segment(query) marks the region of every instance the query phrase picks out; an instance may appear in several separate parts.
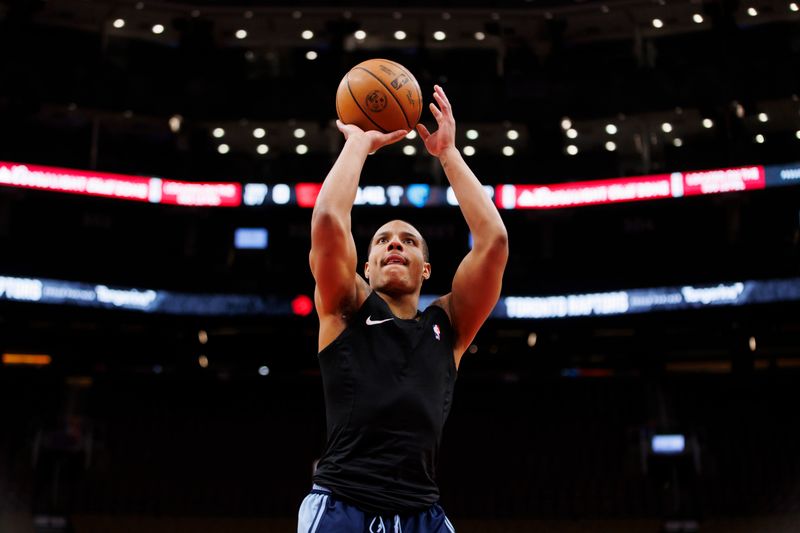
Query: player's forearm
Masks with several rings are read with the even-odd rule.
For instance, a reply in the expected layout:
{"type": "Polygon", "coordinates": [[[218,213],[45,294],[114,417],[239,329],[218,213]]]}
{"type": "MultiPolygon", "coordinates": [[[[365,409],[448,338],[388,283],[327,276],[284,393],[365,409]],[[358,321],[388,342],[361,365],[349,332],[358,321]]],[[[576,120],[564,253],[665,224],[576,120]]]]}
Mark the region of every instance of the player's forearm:
{"type": "Polygon", "coordinates": [[[440,153],[439,159],[458,201],[462,213],[473,236],[473,248],[485,246],[505,245],[507,241],[507,232],[504,224],[497,209],[483,189],[482,185],[463,159],[460,153],[454,146],[440,153]]]}
{"type": "Polygon", "coordinates": [[[346,142],[339,156],[324,181],[316,201],[312,215],[312,226],[319,220],[332,218],[347,222],[349,227],[350,214],[356,195],[361,172],[366,158],[369,152],[369,141],[357,136],[351,136],[346,142]]]}

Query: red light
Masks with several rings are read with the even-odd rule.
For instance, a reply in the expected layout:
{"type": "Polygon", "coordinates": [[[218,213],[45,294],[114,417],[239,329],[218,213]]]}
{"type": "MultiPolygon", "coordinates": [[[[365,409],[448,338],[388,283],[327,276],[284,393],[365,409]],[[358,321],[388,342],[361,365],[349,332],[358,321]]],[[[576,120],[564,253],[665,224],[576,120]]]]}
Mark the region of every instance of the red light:
{"type": "Polygon", "coordinates": [[[303,207],[314,207],[314,205],[321,189],[322,185],[321,183],[298,183],[295,187],[296,197],[298,206],[303,207]]]}
{"type": "Polygon", "coordinates": [[[312,312],[313,308],[313,303],[310,297],[304,295],[300,295],[292,300],[291,304],[293,313],[300,316],[307,316],[312,312]]]}

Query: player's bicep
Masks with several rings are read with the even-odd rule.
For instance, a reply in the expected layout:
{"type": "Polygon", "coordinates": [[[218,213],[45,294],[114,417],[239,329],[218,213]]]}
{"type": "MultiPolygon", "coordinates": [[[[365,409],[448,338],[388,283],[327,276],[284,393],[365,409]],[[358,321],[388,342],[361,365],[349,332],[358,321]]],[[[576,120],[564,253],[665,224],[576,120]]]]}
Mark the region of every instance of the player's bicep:
{"type": "Polygon", "coordinates": [[[463,353],[472,341],[482,325],[491,313],[499,299],[508,253],[505,243],[482,250],[472,250],[462,261],[456,272],[448,304],[450,316],[456,335],[454,350],[459,354],[463,353]]]}
{"type": "Polygon", "coordinates": [[[355,244],[350,230],[344,223],[328,217],[319,217],[312,221],[311,239],[312,243],[309,259],[311,270],[316,282],[317,302],[319,312],[326,313],[336,313],[352,304],[356,297],[356,268],[357,256],[355,244]]]}

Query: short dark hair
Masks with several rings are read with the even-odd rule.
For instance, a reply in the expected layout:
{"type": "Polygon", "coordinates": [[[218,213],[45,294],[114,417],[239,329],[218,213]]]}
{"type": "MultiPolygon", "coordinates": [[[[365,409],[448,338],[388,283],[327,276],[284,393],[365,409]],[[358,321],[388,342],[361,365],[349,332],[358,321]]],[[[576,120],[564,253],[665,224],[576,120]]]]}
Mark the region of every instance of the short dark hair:
{"type": "MultiPolygon", "coordinates": [[[[415,229],[419,234],[421,241],[424,261],[429,263],[430,259],[429,248],[427,242],[421,232],[413,225],[404,220],[400,219],[394,219],[407,224],[415,229]]],[[[369,256],[373,247],[373,243],[374,233],[370,240],[367,252],[367,256],[369,256]]]]}

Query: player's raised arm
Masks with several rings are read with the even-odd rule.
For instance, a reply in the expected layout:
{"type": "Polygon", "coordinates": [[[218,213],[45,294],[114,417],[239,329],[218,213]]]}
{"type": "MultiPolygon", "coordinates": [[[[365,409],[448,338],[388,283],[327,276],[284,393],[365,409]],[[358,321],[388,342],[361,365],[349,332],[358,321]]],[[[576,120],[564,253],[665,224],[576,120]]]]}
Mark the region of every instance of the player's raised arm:
{"type": "Polygon", "coordinates": [[[503,274],[508,256],[508,240],[506,228],[496,208],[484,191],[479,181],[467,165],[455,145],[455,122],[450,104],[442,88],[436,85],[434,96],[438,107],[431,102],[430,108],[438,124],[438,130],[432,135],[422,123],[417,128],[429,152],[439,159],[458,200],[461,211],[473,236],[473,248],[462,261],[453,279],[452,292],[440,301],[448,312],[456,334],[454,352],[457,363],[496,304],[500,294],[503,274]]]}
{"type": "Polygon", "coordinates": [[[325,179],[312,212],[310,264],[316,283],[315,302],[321,318],[327,315],[337,315],[356,300],[356,270],[357,254],[351,231],[351,209],[355,200],[361,171],[368,154],[386,145],[400,140],[407,132],[403,130],[385,134],[375,131],[364,132],[356,126],[343,124],[337,120],[337,126],[344,135],[346,140],[342,151],[325,179]]]}

